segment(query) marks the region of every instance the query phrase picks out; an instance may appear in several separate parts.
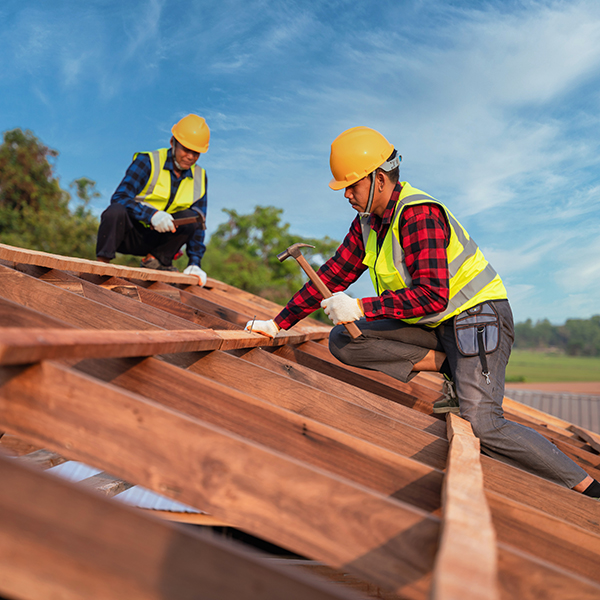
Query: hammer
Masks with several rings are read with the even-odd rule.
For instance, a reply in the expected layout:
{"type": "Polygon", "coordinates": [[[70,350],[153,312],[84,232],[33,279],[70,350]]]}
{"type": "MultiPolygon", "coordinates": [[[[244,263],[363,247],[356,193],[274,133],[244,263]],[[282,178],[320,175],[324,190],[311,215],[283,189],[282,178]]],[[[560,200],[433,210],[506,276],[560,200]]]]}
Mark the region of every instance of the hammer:
{"type": "MultiPolygon", "coordinates": [[[[277,255],[278,260],[282,262],[291,256],[295,259],[324,298],[328,298],[332,296],[331,292],[317,274],[309,263],[303,256],[300,250],[301,247],[307,247],[314,248],[314,246],[303,243],[295,243],[289,247],[283,252],[277,255]]],[[[362,333],[353,321],[349,323],[343,323],[350,336],[354,339],[358,338],[362,333]]]]}

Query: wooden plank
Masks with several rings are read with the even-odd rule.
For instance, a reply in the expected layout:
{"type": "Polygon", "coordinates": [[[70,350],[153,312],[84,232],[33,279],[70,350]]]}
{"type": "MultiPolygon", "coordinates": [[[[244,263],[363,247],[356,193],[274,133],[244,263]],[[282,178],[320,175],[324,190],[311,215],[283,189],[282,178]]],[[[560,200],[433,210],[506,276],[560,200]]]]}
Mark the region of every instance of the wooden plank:
{"type": "Polygon", "coordinates": [[[111,600],[152,600],[206,598],[225,600],[339,600],[360,597],[309,576],[284,570],[230,543],[161,521],[120,503],[111,501],[71,483],[24,467],[0,456],[0,511],[4,517],[0,521],[0,593],[8,597],[29,600],[45,598],[111,600]]]}
{"type": "Polygon", "coordinates": [[[133,485],[121,479],[112,476],[104,472],[102,472],[78,482],[79,485],[99,493],[107,497],[113,497],[133,487],[133,485]]]}
{"type": "MultiPolygon", "coordinates": [[[[51,270],[45,273],[36,275],[38,278],[51,284],[60,286],[64,284],[73,285],[78,284],[81,288],[81,292],[84,297],[119,311],[134,318],[141,319],[163,329],[181,330],[186,329],[195,329],[200,330],[206,328],[186,319],[181,318],[147,304],[142,304],[137,293],[138,287],[131,284],[125,287],[135,290],[136,298],[118,291],[126,286],[119,286],[115,289],[106,288],[89,282],[83,279],[58,270],[51,270]]],[[[31,271],[29,274],[36,276],[31,271]]]]}
{"type": "Polygon", "coordinates": [[[306,340],[307,335],[300,333],[287,333],[279,335],[274,338],[269,338],[261,334],[244,331],[220,331],[219,334],[223,339],[222,350],[234,350],[242,348],[268,347],[279,346],[291,343],[298,343],[306,340]]]}
{"type": "Polygon", "coordinates": [[[180,273],[140,268],[134,268],[84,259],[68,257],[38,251],[22,249],[4,244],[0,244],[0,259],[17,263],[21,263],[62,270],[71,271],[77,273],[87,273],[128,278],[129,277],[144,280],[159,281],[192,285],[197,285],[197,277],[180,273]]]}
{"type": "Polygon", "coordinates": [[[498,587],[496,537],[483,487],[483,477],[479,459],[480,451],[479,440],[473,435],[470,424],[456,415],[448,413],[447,418],[450,447],[446,474],[443,490],[443,523],[441,539],[433,576],[431,597],[435,600],[500,600],[498,587]]]}
{"type": "MultiPolygon", "coordinates": [[[[216,298],[235,298],[239,303],[243,303],[249,306],[257,306],[272,312],[273,317],[281,311],[283,306],[269,300],[216,280],[212,280],[209,277],[205,288],[210,290],[212,295],[216,298]]],[[[191,286],[185,289],[191,293],[195,293],[197,286],[191,286]]]]}
{"type": "Polygon", "coordinates": [[[244,530],[300,554],[350,571],[412,598],[422,598],[427,592],[439,528],[438,520],[405,504],[298,461],[134,394],[100,382],[56,364],[44,362],[30,367],[3,367],[0,371],[0,422],[5,429],[30,441],[59,452],[66,448],[70,457],[203,510],[244,530]]]}
{"type": "Polygon", "coordinates": [[[184,293],[205,302],[209,302],[213,305],[225,310],[232,311],[238,314],[250,315],[247,320],[252,319],[256,314],[256,318],[262,320],[268,320],[273,318],[281,311],[281,306],[277,309],[264,307],[254,302],[240,302],[236,297],[231,294],[215,294],[214,290],[196,286],[185,288],[184,293]]]}
{"type": "Polygon", "coordinates": [[[505,396],[503,402],[504,411],[510,414],[518,414],[527,417],[531,417],[535,420],[555,427],[563,430],[568,431],[570,423],[542,411],[526,405],[505,396]]]}
{"type": "Polygon", "coordinates": [[[302,461],[427,511],[435,511],[439,506],[443,477],[440,471],[342,431],[343,426],[336,429],[310,418],[305,414],[297,414],[255,397],[246,395],[205,377],[183,371],[161,361],[150,359],[142,361],[94,361],[77,365],[84,373],[92,373],[103,380],[140,394],[164,405],[214,425],[302,461]]]}
{"type": "Polygon", "coordinates": [[[0,438],[0,451],[9,456],[18,457],[23,456],[36,451],[40,449],[39,446],[35,446],[24,440],[16,436],[3,432],[0,438]]]}
{"type": "MultiPolygon", "coordinates": [[[[199,418],[310,464],[319,467],[424,510],[436,510],[439,505],[442,478],[441,473],[407,458],[404,451],[405,438],[401,430],[396,433],[395,448],[403,457],[383,451],[363,442],[358,424],[358,436],[345,433],[347,417],[341,413],[331,423],[335,428],[318,426],[302,408],[295,417],[267,405],[245,394],[241,395],[222,385],[216,385],[205,377],[194,377],[187,374],[178,374],[176,369],[150,359],[134,364],[130,361],[97,361],[84,367],[86,371],[180,411],[199,418]]],[[[539,519],[535,519],[536,512],[496,494],[492,494],[497,509],[503,519],[503,540],[560,566],[593,579],[595,567],[600,560],[600,536],[582,535],[579,530],[561,521],[544,515],[539,519]],[[547,552],[546,544],[537,544],[538,540],[552,540],[557,530],[581,547],[568,558],[547,552]]],[[[224,353],[211,353],[203,369],[212,377],[216,376],[228,384],[227,373],[237,373],[237,380],[250,379],[248,388],[259,387],[264,376],[236,367],[224,353]],[[226,358],[222,362],[214,356],[226,358]]],[[[413,457],[429,456],[427,443],[420,447],[416,442],[412,448],[413,457]]],[[[280,400],[287,395],[285,387],[280,387],[277,396],[280,400]]],[[[363,429],[371,427],[370,420],[364,419],[363,429]]],[[[385,438],[385,428],[379,428],[381,438],[385,438]]],[[[304,408],[309,406],[310,400],[303,403],[304,408]]]]}
{"type": "Polygon", "coordinates": [[[163,510],[158,510],[142,508],[137,508],[147,514],[168,521],[211,527],[228,527],[231,525],[206,513],[198,512],[183,512],[163,510]]]}
{"type": "Polygon", "coordinates": [[[502,590],[502,597],[507,599],[556,600],[597,600],[600,596],[600,586],[595,582],[579,577],[566,577],[565,572],[554,568],[543,560],[536,560],[513,548],[509,549],[500,544],[498,548],[499,583],[502,590]]]}
{"type": "MultiPolygon", "coordinates": [[[[175,288],[161,282],[154,282],[145,288],[155,293],[168,293],[177,292],[179,301],[192,307],[212,315],[244,327],[249,319],[252,319],[252,315],[248,315],[245,310],[239,308],[236,310],[224,306],[220,304],[202,297],[199,295],[175,288]]],[[[204,289],[196,286],[200,290],[204,289]]]]}
{"type": "Polygon", "coordinates": [[[600,453],[600,435],[596,434],[592,432],[582,428],[574,425],[570,425],[569,429],[580,437],[586,442],[595,450],[600,453]]]}
{"type": "Polygon", "coordinates": [[[47,359],[53,359],[128,356],[143,356],[200,350],[209,350],[219,348],[222,342],[221,337],[211,330],[189,331],[137,331],[45,329],[3,328],[0,343],[0,365],[25,364],[47,359]]]}
{"type": "MultiPolygon", "coordinates": [[[[481,456],[482,465],[486,489],[491,490],[577,526],[587,528],[597,534],[600,533],[600,513],[594,513],[595,505],[590,507],[589,502],[579,494],[486,456],[481,456]],[[540,492],[535,494],[530,493],[532,488],[540,492]],[[547,498],[552,498],[552,502],[548,502],[547,498]]],[[[292,361],[288,361],[263,350],[255,349],[242,353],[242,358],[290,378],[336,395],[356,404],[419,428],[438,437],[447,438],[444,423],[436,418],[410,409],[322,374],[315,372],[292,361]]],[[[417,452],[414,457],[429,465],[427,452],[417,452]]],[[[600,503],[596,509],[600,512],[600,503]]]]}
{"type": "Polygon", "coordinates": [[[347,382],[314,370],[264,350],[255,349],[239,353],[241,358],[285,377],[339,397],[359,406],[378,412],[434,435],[446,439],[446,430],[445,421],[438,416],[428,415],[408,408],[403,405],[370,392],[356,387],[347,382]]]}
{"type": "Polygon", "coordinates": [[[600,503],[559,485],[511,466],[489,457],[481,455],[480,459],[484,477],[484,483],[486,491],[492,491],[576,526],[586,529],[596,535],[600,535],[600,503]]]}
{"type": "MultiPolygon", "coordinates": [[[[227,329],[240,331],[242,327],[189,306],[165,296],[146,289],[142,286],[136,285],[138,292],[140,301],[145,305],[150,306],[180,318],[208,328],[219,329],[227,329]]],[[[119,278],[111,278],[103,283],[102,286],[118,290],[120,286],[132,285],[131,283],[119,278]]]]}
{"type": "Polygon", "coordinates": [[[344,368],[364,377],[368,377],[371,381],[371,385],[380,384],[389,387],[394,388],[400,385],[406,393],[432,400],[438,400],[441,393],[443,380],[439,373],[426,373],[430,376],[426,378],[422,377],[423,373],[417,373],[413,379],[408,383],[404,383],[384,373],[379,371],[344,365],[333,356],[329,350],[328,345],[319,344],[312,342],[308,342],[297,347],[299,350],[325,362],[337,365],[342,365],[344,368]]]}
{"type": "Polygon", "coordinates": [[[28,454],[23,455],[19,458],[19,462],[43,469],[47,469],[62,464],[68,460],[60,454],[43,449],[39,449],[28,454]]]}
{"type": "Polygon", "coordinates": [[[83,298],[76,294],[57,288],[50,284],[0,265],[0,296],[17,303],[75,326],[87,329],[128,329],[143,330],[156,329],[156,327],[142,320],[131,317],[94,301],[83,298]]]}
{"type": "Polygon", "coordinates": [[[40,312],[4,298],[0,297],[0,327],[36,327],[71,328],[73,326],[61,320],[49,316],[40,312]]]}
{"type": "MultiPolygon", "coordinates": [[[[414,426],[408,425],[398,418],[392,418],[372,408],[359,405],[340,397],[300,382],[278,373],[223,352],[197,354],[193,362],[186,361],[185,367],[190,371],[240,391],[330,426],[335,427],[358,438],[374,443],[404,456],[416,457],[423,463],[441,470],[445,469],[447,457],[447,442],[414,426]]],[[[177,365],[177,357],[169,357],[170,361],[177,365]]],[[[418,492],[414,500],[419,501],[418,492]]]]}
{"type": "Polygon", "coordinates": [[[302,351],[305,346],[303,343],[300,347],[285,346],[275,349],[275,354],[286,359],[291,360],[315,370],[355,386],[361,389],[384,397],[426,414],[432,414],[433,402],[439,399],[441,395],[421,389],[418,395],[403,390],[414,390],[409,384],[405,384],[390,377],[389,382],[383,383],[379,380],[378,374],[373,371],[360,370],[344,365],[333,358],[327,359],[328,350],[317,344],[310,348],[317,351],[323,356],[318,356],[302,351]]]}
{"type": "MultiPolygon", "coordinates": [[[[492,492],[487,492],[486,496],[492,515],[492,519],[498,542],[521,552],[525,552],[561,569],[600,584],[600,536],[580,527],[576,527],[562,520],[492,492]]],[[[589,499],[588,503],[593,504],[594,500],[589,499]]]]}

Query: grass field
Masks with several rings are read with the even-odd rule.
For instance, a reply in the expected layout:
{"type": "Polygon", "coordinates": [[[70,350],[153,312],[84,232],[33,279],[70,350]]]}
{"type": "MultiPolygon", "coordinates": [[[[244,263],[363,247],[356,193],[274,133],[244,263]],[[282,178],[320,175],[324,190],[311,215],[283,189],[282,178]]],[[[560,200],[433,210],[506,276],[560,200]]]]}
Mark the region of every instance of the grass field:
{"type": "Polygon", "coordinates": [[[519,350],[513,350],[507,369],[506,382],[558,382],[573,381],[577,382],[594,381],[600,381],[600,357],[574,357],[552,353],[534,352],[519,350]]]}

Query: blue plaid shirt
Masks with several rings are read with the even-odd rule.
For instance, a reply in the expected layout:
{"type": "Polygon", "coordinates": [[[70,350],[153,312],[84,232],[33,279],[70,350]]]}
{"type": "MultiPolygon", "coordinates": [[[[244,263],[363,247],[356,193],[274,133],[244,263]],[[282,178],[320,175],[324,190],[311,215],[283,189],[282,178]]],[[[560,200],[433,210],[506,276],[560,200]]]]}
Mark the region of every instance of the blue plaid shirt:
{"type": "MultiPolygon", "coordinates": [[[[139,154],[127,170],[124,177],[111,198],[111,203],[119,203],[125,206],[135,219],[150,225],[151,219],[157,210],[134,199],[141,192],[150,178],[151,170],[150,158],[148,154],[139,154]]],[[[206,249],[204,242],[205,236],[205,230],[198,228],[187,243],[186,250],[189,260],[189,265],[200,265],[206,249]]],[[[171,192],[167,207],[173,202],[181,181],[186,177],[193,177],[191,169],[183,171],[180,178],[176,177],[173,171],[172,149],[169,149],[163,169],[171,171],[171,192]]],[[[204,195],[191,206],[199,210],[206,216],[207,209],[207,181],[204,195]]]]}

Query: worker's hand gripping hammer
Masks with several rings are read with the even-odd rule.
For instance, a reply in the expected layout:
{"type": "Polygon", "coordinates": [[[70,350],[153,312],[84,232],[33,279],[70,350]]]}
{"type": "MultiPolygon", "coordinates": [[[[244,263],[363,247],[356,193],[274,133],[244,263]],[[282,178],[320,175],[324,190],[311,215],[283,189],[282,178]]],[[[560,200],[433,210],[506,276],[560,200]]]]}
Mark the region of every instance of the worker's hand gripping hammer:
{"type": "MultiPolygon", "coordinates": [[[[314,246],[303,243],[295,243],[289,247],[283,252],[277,255],[278,260],[282,262],[290,256],[296,259],[297,262],[324,298],[328,298],[332,296],[331,292],[317,274],[309,263],[303,256],[300,250],[301,247],[307,247],[314,248],[314,246]]],[[[354,339],[358,338],[362,333],[353,321],[349,323],[343,323],[350,336],[354,339]]]]}

